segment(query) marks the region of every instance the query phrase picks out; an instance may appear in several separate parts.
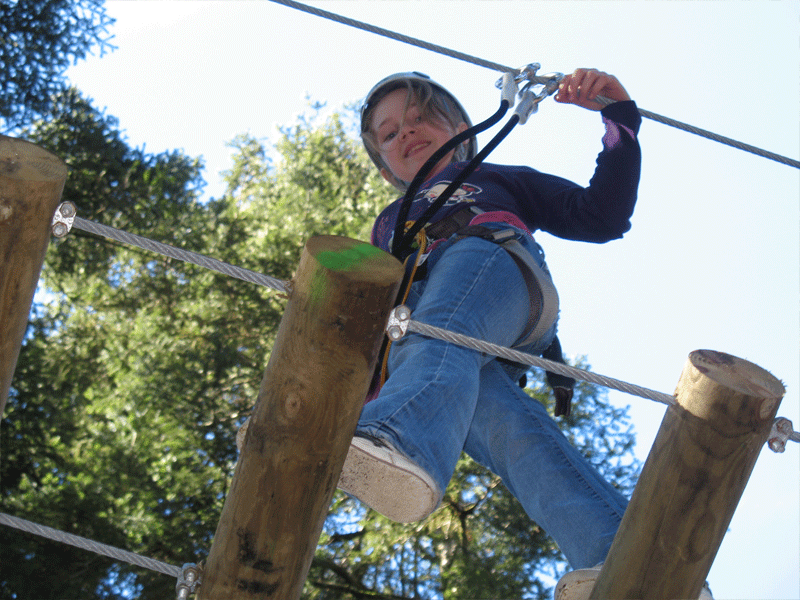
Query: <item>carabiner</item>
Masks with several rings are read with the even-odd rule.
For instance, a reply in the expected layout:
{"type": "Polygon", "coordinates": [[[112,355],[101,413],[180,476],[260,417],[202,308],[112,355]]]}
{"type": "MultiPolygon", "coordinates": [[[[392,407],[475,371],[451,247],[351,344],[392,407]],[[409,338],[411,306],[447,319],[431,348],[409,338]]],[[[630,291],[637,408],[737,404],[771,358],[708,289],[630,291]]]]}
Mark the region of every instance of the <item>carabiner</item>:
{"type": "MultiPolygon", "coordinates": [[[[544,87],[538,95],[544,94],[544,97],[555,92],[564,76],[562,73],[555,72],[542,75],[537,75],[538,70],[542,67],[539,63],[531,63],[508,74],[513,74],[513,81],[518,84],[522,82],[527,82],[518,95],[535,86],[539,85],[544,87]]],[[[504,78],[500,77],[495,84],[497,88],[502,90],[504,87],[504,78]]]]}
{"type": "MultiPolygon", "coordinates": [[[[518,93],[520,103],[515,112],[519,117],[519,123],[524,124],[529,116],[538,110],[538,104],[545,98],[556,92],[564,74],[555,72],[542,75],[536,75],[541,66],[539,63],[531,63],[517,70],[513,77],[514,83],[526,82],[518,93]]],[[[509,83],[502,78],[496,82],[496,86],[501,89],[509,83]]]]}

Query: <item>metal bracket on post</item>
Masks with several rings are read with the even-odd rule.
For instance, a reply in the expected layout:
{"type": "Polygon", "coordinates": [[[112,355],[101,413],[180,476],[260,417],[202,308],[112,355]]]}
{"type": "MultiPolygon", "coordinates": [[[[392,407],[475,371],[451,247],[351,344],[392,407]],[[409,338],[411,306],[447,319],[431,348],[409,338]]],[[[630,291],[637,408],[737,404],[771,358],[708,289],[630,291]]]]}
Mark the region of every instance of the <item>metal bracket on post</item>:
{"type": "Polygon", "coordinates": [[[386,334],[393,343],[399,340],[406,334],[411,317],[411,311],[406,305],[399,305],[393,309],[390,313],[386,329],[386,334]]]}
{"type": "Polygon", "coordinates": [[[768,446],[773,452],[781,453],[785,452],[786,442],[792,439],[793,429],[793,424],[788,418],[780,417],[774,420],[768,441],[768,446]]]}
{"type": "Polygon", "coordinates": [[[181,574],[176,585],[177,600],[188,600],[190,594],[194,593],[202,580],[202,563],[198,564],[188,563],[183,565],[181,574]]]}
{"type": "Polygon", "coordinates": [[[64,238],[70,231],[77,213],[76,207],[74,203],[67,201],[60,204],[55,213],[52,224],[52,233],[55,238],[64,238]]]}

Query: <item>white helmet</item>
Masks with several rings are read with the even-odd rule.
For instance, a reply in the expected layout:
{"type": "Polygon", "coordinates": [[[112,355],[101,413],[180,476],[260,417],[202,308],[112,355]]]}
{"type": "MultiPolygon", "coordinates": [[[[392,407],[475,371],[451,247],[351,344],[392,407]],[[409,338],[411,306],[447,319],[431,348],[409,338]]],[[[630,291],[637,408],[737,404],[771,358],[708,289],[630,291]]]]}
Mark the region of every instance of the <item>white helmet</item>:
{"type": "MultiPolygon", "coordinates": [[[[374,86],[367,95],[361,110],[361,130],[362,136],[366,131],[368,121],[367,117],[381,99],[393,91],[407,86],[416,82],[422,82],[430,85],[438,91],[442,92],[461,114],[461,118],[468,128],[472,128],[472,123],[466,111],[454,95],[437,83],[430,79],[429,75],[414,71],[393,74],[383,79],[374,86]]],[[[477,154],[477,141],[474,136],[469,139],[464,160],[471,160],[477,154]]],[[[386,167],[378,154],[366,146],[369,156],[379,169],[386,167]]]]}

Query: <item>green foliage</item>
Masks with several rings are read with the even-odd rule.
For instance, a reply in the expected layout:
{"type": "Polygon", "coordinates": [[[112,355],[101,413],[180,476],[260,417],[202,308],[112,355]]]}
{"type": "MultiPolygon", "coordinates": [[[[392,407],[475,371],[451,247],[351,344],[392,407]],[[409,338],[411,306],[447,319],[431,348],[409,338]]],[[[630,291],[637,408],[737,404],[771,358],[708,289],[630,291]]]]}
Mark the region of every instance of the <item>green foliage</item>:
{"type": "MultiPolygon", "coordinates": [[[[188,249],[200,249],[204,243],[201,235],[206,209],[196,202],[204,183],[200,176],[201,162],[176,152],[148,155],[142,150],[130,148],[124,139],[116,119],[95,109],[73,87],[54,97],[51,111],[37,124],[23,131],[23,135],[63,159],[70,170],[62,200],[75,202],[81,217],[134,233],[165,240],[188,249]]],[[[119,245],[103,242],[91,244],[64,244],[46,257],[45,281],[49,288],[67,293],[72,297],[85,287],[85,282],[96,276],[117,288],[126,271],[152,261],[151,256],[141,256],[136,264],[126,265],[119,259],[119,245]],[[59,275],[49,279],[50,270],[59,275]]]]}
{"type": "MultiPolygon", "coordinates": [[[[5,511],[82,536],[125,548],[143,548],[181,565],[181,554],[206,551],[212,533],[202,524],[215,521],[234,457],[232,448],[216,439],[216,430],[227,429],[235,409],[204,410],[203,399],[213,389],[229,385],[236,348],[220,342],[212,315],[204,314],[202,301],[188,293],[191,281],[186,271],[169,261],[75,232],[49,249],[43,274],[53,299],[36,309],[21,353],[0,435],[3,455],[0,489],[5,511]]],[[[75,201],[82,216],[144,232],[149,228],[165,240],[170,232],[179,244],[203,243],[192,231],[200,231],[201,213],[208,212],[196,202],[196,188],[201,184],[197,162],[175,153],[152,156],[128,148],[115,128],[116,122],[99,114],[74,91],[68,91],[55,102],[64,111],[30,129],[28,138],[60,155],[71,169],[63,199],[75,201]]],[[[2,563],[22,565],[21,570],[4,570],[0,597],[38,598],[117,597],[109,578],[110,560],[2,531],[2,563]]],[[[163,590],[163,577],[146,574],[135,583],[146,593],[152,584],[163,590]]]]}
{"type": "Polygon", "coordinates": [[[104,0],[0,0],[0,63],[3,67],[3,85],[0,89],[0,119],[4,119],[8,125],[19,126],[29,121],[31,117],[46,112],[51,105],[51,98],[64,88],[64,72],[70,64],[84,58],[95,47],[99,47],[101,53],[112,48],[105,34],[114,21],[105,14],[104,0]]]}
{"type": "Polygon", "coordinates": [[[321,234],[340,235],[368,241],[372,222],[392,196],[386,185],[365,157],[364,151],[347,136],[341,116],[335,115],[318,127],[302,121],[293,127],[284,129],[282,139],[275,145],[281,159],[275,166],[267,157],[267,151],[259,141],[247,136],[239,136],[231,143],[236,151],[233,168],[226,175],[231,205],[227,214],[233,227],[237,229],[237,242],[247,245],[247,249],[241,248],[237,254],[261,258],[257,266],[264,272],[283,278],[289,277],[300,256],[300,250],[308,237],[321,234]]]}
{"type": "MultiPolygon", "coordinates": [[[[4,512],[177,565],[204,560],[208,552],[236,459],[235,433],[254,403],[285,302],[275,292],[75,231],[49,249],[43,278],[51,295],[34,309],[0,431],[0,492],[4,512]]],[[[200,203],[199,162],[177,153],[150,155],[127,146],[114,119],[97,111],[73,89],[57,97],[53,114],[30,128],[27,137],[59,154],[71,168],[64,197],[77,203],[79,215],[283,279],[291,278],[306,238],[323,232],[367,240],[371,223],[394,193],[375,171],[359,144],[349,137],[346,117],[335,115],[321,123],[313,116],[283,130],[274,150],[248,136],[238,136],[226,195],[220,200],[200,203]]],[[[541,598],[549,592],[542,576],[559,568],[560,552],[493,475],[465,457],[460,463],[441,508],[422,524],[393,524],[340,493],[335,497],[303,595],[309,600],[361,598],[541,598]]],[[[175,580],[0,527],[0,598],[173,598],[175,580]]],[[[596,389],[581,385],[567,432],[601,470],[625,489],[630,487],[632,434],[623,411],[616,411],[596,389]]],[[[532,401],[550,402],[548,390],[536,382],[532,401]]]]}

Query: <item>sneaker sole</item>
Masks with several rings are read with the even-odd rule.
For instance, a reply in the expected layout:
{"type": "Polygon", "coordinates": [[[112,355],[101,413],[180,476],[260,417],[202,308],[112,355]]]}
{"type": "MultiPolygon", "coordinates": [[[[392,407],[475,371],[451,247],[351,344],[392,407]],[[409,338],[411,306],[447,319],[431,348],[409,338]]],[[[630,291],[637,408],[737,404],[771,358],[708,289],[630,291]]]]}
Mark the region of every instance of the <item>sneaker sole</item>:
{"type": "MultiPolygon", "coordinates": [[[[596,567],[587,569],[580,569],[567,573],[561,578],[556,587],[554,595],[554,600],[587,600],[592,592],[597,579],[600,573],[600,569],[596,567]]],[[[707,582],[706,582],[700,593],[698,600],[714,600],[707,582]]]]}
{"type": "Polygon", "coordinates": [[[437,506],[439,496],[435,482],[420,468],[397,452],[375,445],[370,441],[356,436],[351,444],[338,485],[344,491],[376,511],[395,522],[406,523],[421,521],[431,514],[437,506]]]}
{"type": "Polygon", "coordinates": [[[556,587],[554,596],[555,600],[587,600],[589,597],[601,570],[593,568],[594,569],[581,569],[570,572],[564,575],[558,583],[556,587]]]}

